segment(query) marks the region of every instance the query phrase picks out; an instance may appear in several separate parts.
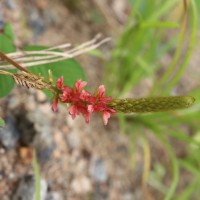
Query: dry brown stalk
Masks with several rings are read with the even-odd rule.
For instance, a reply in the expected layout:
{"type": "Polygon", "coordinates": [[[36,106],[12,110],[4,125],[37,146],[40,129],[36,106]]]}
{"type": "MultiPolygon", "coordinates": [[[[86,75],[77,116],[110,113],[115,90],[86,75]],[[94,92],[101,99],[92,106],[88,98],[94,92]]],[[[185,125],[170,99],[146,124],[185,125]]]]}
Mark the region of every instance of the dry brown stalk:
{"type": "MultiPolygon", "coordinates": [[[[103,44],[111,40],[110,39],[110,38],[101,39],[101,35],[99,34],[91,40],[84,43],[76,47],[69,49],[65,49],[68,48],[72,45],[70,44],[64,44],[53,47],[48,48],[48,49],[37,51],[20,51],[12,53],[6,55],[16,63],[21,64],[23,63],[24,68],[33,66],[38,65],[56,62],[72,58],[81,54],[84,53],[88,52],[97,48],[103,44]],[[54,51],[52,50],[56,50],[57,49],[61,50],[61,52],[54,51]]],[[[5,62],[0,61],[0,69],[11,69],[15,68],[12,66],[15,65],[7,60],[10,64],[6,64],[5,62]]],[[[27,70],[22,70],[25,71],[29,71],[27,70]]]]}
{"type": "Polygon", "coordinates": [[[104,43],[110,40],[110,38],[106,38],[101,40],[101,35],[99,34],[91,40],[84,43],[74,48],[68,49],[72,44],[64,44],[53,47],[48,48],[44,50],[34,51],[20,51],[12,53],[5,54],[2,52],[0,52],[0,57],[2,61],[0,59],[0,69],[9,69],[17,68],[21,73],[15,74],[2,70],[0,70],[0,74],[11,75],[14,80],[17,84],[29,88],[46,89],[54,93],[55,93],[52,85],[50,79],[49,82],[45,81],[44,77],[34,74],[25,68],[27,67],[44,64],[51,63],[75,57],[76,56],[89,51],[95,49],[104,43]],[[63,50],[60,52],[52,50],[58,50],[58,49],[63,50]],[[23,63],[23,66],[20,64],[23,63]]]}

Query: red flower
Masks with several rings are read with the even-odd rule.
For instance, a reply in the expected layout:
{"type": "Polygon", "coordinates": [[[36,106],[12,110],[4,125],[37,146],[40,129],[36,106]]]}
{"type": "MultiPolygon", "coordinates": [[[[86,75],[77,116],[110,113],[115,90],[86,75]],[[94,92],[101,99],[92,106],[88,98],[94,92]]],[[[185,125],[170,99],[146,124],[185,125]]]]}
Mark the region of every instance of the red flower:
{"type": "Polygon", "coordinates": [[[106,103],[105,104],[112,100],[112,97],[106,97],[104,96],[106,92],[105,86],[104,85],[100,85],[97,91],[97,94],[99,101],[106,103]]]}
{"type": "Polygon", "coordinates": [[[77,80],[75,84],[75,88],[72,88],[68,86],[64,86],[63,84],[64,80],[61,76],[56,82],[56,84],[57,88],[61,90],[62,94],[55,97],[54,103],[53,103],[52,107],[54,111],[56,111],[58,102],[60,99],[60,102],[70,104],[71,106],[69,110],[69,113],[74,120],[76,116],[82,114],[85,118],[86,123],[90,123],[90,117],[91,113],[95,112],[99,112],[102,113],[104,124],[106,125],[111,115],[115,114],[115,110],[108,107],[107,108],[107,103],[112,100],[112,97],[105,97],[105,94],[106,90],[104,85],[100,85],[95,95],[93,95],[87,91],[83,90],[83,89],[87,84],[87,82],[79,80],[77,80]]]}
{"type": "Polygon", "coordinates": [[[109,117],[110,119],[111,113],[112,112],[106,111],[103,112],[103,117],[104,125],[107,125],[108,121],[109,117]]]}
{"type": "Polygon", "coordinates": [[[98,89],[98,94],[100,98],[103,97],[104,97],[106,90],[104,85],[100,85],[98,89]]]}
{"type": "Polygon", "coordinates": [[[77,80],[75,84],[75,89],[76,93],[81,93],[83,88],[87,85],[87,82],[79,80],[77,80]]]}
{"type": "Polygon", "coordinates": [[[52,107],[53,111],[56,112],[58,103],[58,97],[55,97],[54,100],[52,107]]]}
{"type": "Polygon", "coordinates": [[[64,81],[63,75],[62,77],[58,78],[58,80],[56,82],[56,86],[60,89],[62,89],[64,81]]]}
{"type": "Polygon", "coordinates": [[[72,117],[72,119],[75,119],[76,115],[83,114],[85,118],[86,123],[89,123],[90,121],[90,114],[87,110],[87,107],[82,104],[75,104],[71,106],[69,112],[72,117]]]}
{"type": "Polygon", "coordinates": [[[70,103],[71,102],[74,95],[74,93],[73,88],[66,86],[64,86],[62,90],[63,94],[62,92],[61,101],[61,102],[66,103],[70,103]]]}
{"type": "Polygon", "coordinates": [[[88,105],[88,110],[90,113],[97,112],[101,112],[103,115],[103,119],[105,126],[108,122],[108,118],[109,119],[111,115],[115,114],[115,110],[108,107],[107,106],[106,104],[113,99],[111,98],[113,97],[106,97],[104,96],[106,91],[105,87],[104,85],[100,85],[97,91],[97,95],[95,96],[95,100],[94,98],[90,103],[92,104],[88,105]]]}

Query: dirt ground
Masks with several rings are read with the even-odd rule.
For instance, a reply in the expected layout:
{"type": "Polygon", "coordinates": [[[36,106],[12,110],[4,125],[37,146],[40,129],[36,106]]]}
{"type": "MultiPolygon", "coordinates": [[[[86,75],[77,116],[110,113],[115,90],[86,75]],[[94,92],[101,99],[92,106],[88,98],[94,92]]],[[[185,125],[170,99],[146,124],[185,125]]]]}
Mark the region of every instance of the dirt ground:
{"type": "MultiPolygon", "coordinates": [[[[131,164],[130,153],[130,142],[127,136],[119,134],[119,127],[117,119],[113,117],[110,121],[109,125],[105,127],[102,121],[98,115],[93,117],[90,124],[85,124],[84,119],[79,117],[73,121],[67,113],[67,108],[60,106],[57,113],[51,112],[51,103],[46,98],[42,92],[34,90],[29,90],[16,86],[9,96],[4,98],[0,103],[1,108],[0,112],[1,116],[5,118],[7,123],[7,131],[10,135],[4,138],[6,142],[0,145],[0,199],[5,200],[11,199],[18,200],[22,199],[25,200],[33,199],[34,189],[34,184],[33,171],[31,163],[33,155],[32,149],[36,149],[41,172],[42,184],[42,199],[49,200],[81,200],[85,199],[106,200],[135,200],[150,199],[161,199],[164,197],[160,193],[153,188],[149,187],[150,194],[146,194],[144,189],[141,185],[141,179],[143,171],[143,153],[139,144],[134,155],[136,162],[134,169],[131,164]]],[[[113,37],[113,42],[123,28],[123,25],[127,19],[129,7],[126,1],[108,0],[90,0],[86,1],[76,0],[72,1],[66,0],[49,1],[45,0],[42,1],[36,0],[27,1],[21,0],[0,1],[0,13],[3,12],[3,21],[12,23],[16,38],[16,46],[20,48],[28,44],[32,44],[52,46],[64,43],[80,44],[93,38],[97,33],[101,33],[105,36],[113,37]]],[[[103,69],[102,62],[99,58],[87,55],[82,55],[76,58],[81,64],[85,71],[89,87],[92,91],[102,82],[103,69]]],[[[163,148],[153,135],[149,134],[149,139],[153,141],[152,150],[155,153],[153,159],[162,159],[165,154],[165,158],[163,162],[167,162],[168,158],[163,148]]],[[[112,43],[106,44],[105,53],[112,47],[112,43]]],[[[187,180],[191,180],[189,176],[187,180]]],[[[184,145],[179,144],[180,147],[184,145]]]]}

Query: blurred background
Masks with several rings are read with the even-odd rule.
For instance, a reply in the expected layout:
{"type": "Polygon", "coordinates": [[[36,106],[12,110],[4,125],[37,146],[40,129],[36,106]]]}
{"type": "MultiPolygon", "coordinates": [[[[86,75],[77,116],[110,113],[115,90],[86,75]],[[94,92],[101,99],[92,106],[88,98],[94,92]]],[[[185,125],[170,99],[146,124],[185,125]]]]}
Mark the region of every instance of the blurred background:
{"type": "Polygon", "coordinates": [[[19,51],[28,45],[54,46],[66,43],[77,45],[92,39],[97,33],[102,33],[104,37],[112,37],[111,41],[92,52],[76,57],[84,70],[88,84],[88,90],[93,91],[101,84],[106,84],[107,94],[116,98],[179,95],[185,95],[194,96],[196,100],[195,105],[188,109],[164,113],[138,114],[127,115],[119,114],[111,118],[108,125],[104,127],[101,117],[94,115],[90,124],[85,124],[84,119],[79,117],[74,120],[68,115],[67,109],[60,105],[57,113],[53,113],[51,109],[51,103],[41,91],[31,90],[16,86],[9,95],[0,100],[0,115],[4,118],[6,126],[0,129],[0,199],[29,200],[34,199],[35,187],[35,181],[32,163],[34,148],[36,152],[38,164],[40,168],[41,190],[41,200],[77,200],[82,199],[93,200],[150,200],[157,199],[198,200],[200,185],[200,111],[200,86],[199,82],[200,70],[200,44],[199,25],[198,21],[200,8],[200,0],[176,0],[172,1],[150,0],[89,0],[85,1],[77,0],[64,0],[44,1],[34,0],[27,1],[21,0],[0,0],[0,31],[2,32],[5,24],[10,23],[15,35],[15,45],[19,51]]]}

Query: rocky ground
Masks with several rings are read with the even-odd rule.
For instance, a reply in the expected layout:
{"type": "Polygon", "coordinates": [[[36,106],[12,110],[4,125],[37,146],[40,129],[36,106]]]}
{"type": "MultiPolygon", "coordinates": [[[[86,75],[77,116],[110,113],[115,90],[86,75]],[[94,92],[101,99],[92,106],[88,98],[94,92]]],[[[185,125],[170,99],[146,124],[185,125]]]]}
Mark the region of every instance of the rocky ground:
{"type": "MultiPolygon", "coordinates": [[[[6,127],[0,130],[0,199],[5,200],[11,199],[18,200],[32,200],[34,193],[34,179],[32,166],[33,150],[35,148],[40,167],[42,200],[81,200],[85,199],[106,200],[133,200],[152,199],[162,199],[162,195],[153,188],[149,188],[153,195],[147,195],[141,186],[141,179],[143,171],[143,153],[139,143],[134,154],[135,165],[133,170],[130,157],[130,142],[127,136],[119,134],[119,127],[117,118],[113,117],[108,126],[104,126],[101,118],[97,115],[93,116],[90,125],[86,124],[80,116],[73,121],[68,114],[67,108],[59,106],[58,112],[53,113],[51,109],[51,103],[41,91],[29,90],[16,86],[10,94],[0,101],[0,115],[5,119],[6,127]]],[[[66,43],[79,44],[89,40],[100,32],[105,36],[111,36],[114,40],[123,28],[123,25],[127,18],[129,8],[125,1],[109,0],[93,0],[83,1],[77,0],[71,1],[67,0],[51,1],[45,0],[41,1],[37,0],[26,1],[22,0],[1,0],[0,5],[0,22],[11,22],[16,38],[15,42],[17,49],[30,44],[44,45],[51,46],[66,43]]],[[[103,68],[101,59],[87,55],[81,55],[77,59],[84,68],[87,78],[89,89],[94,90],[102,82],[103,68]]],[[[164,149],[154,136],[148,133],[151,146],[153,160],[163,160],[167,165],[168,157],[164,149]]],[[[173,142],[178,146],[177,153],[184,154],[184,145],[173,142]]],[[[112,42],[104,48],[105,55],[112,46],[112,42]]]]}

